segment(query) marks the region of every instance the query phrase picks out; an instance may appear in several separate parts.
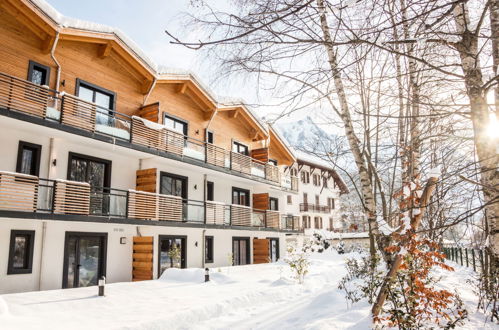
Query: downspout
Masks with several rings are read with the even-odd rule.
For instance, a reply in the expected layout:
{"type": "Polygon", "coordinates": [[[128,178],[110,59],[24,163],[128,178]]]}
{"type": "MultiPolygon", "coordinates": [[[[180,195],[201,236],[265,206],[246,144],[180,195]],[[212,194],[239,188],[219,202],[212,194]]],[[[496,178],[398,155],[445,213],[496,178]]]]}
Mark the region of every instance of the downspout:
{"type": "Polygon", "coordinates": [[[209,121],[205,129],[205,141],[207,137],[207,131],[208,131],[211,124],[214,118],[218,112],[218,107],[217,107],[211,116],[209,121]]]}
{"type": "Polygon", "coordinates": [[[61,72],[61,68],[60,64],[57,60],[55,56],[55,51],[58,43],[59,37],[59,31],[56,31],[56,33],[55,40],[50,53],[52,59],[56,65],[57,67],[57,72],[55,89],[58,93],[59,92],[59,88],[61,72]]]}
{"type": "Polygon", "coordinates": [[[43,221],[42,224],[42,234],[41,241],[40,258],[40,262],[38,280],[38,291],[42,290],[41,289],[42,270],[43,268],[43,259],[44,247],[46,232],[46,225],[47,225],[46,221],[43,221]]]}
{"type": "MultiPolygon", "coordinates": [[[[204,181],[203,182],[203,187],[204,215],[204,222],[206,225],[206,210],[207,190],[207,176],[205,173],[203,176],[204,181]]],[[[201,252],[202,260],[202,268],[205,268],[205,244],[205,239],[206,229],[203,229],[202,234],[202,243],[201,248],[202,254],[201,252]]]]}
{"type": "Polygon", "coordinates": [[[50,179],[50,175],[53,158],[53,151],[54,139],[52,136],[49,141],[49,153],[47,167],[47,171],[46,178],[49,179],[50,179]]]}
{"type": "Polygon", "coordinates": [[[206,229],[203,229],[202,234],[202,244],[201,248],[202,254],[202,267],[204,270],[205,266],[205,254],[205,239],[206,229]]]}
{"type": "Polygon", "coordinates": [[[154,76],[153,81],[143,101],[142,107],[143,106],[145,106],[147,101],[155,86],[157,81],[157,78],[155,77],[154,76]]]}

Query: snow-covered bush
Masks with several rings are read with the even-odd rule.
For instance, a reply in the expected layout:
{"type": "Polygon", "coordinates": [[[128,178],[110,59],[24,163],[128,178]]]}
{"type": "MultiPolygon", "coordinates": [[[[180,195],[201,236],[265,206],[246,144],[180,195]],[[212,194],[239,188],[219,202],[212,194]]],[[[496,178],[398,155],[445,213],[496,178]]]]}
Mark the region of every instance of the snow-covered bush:
{"type": "Polygon", "coordinates": [[[305,244],[301,249],[298,248],[294,245],[290,245],[287,250],[287,255],[284,260],[289,266],[299,284],[303,284],[305,276],[308,273],[308,269],[310,265],[309,259],[308,261],[310,251],[312,250],[309,244],[305,244]]]}
{"type": "Polygon", "coordinates": [[[339,255],[340,254],[344,254],[345,252],[345,245],[343,241],[341,239],[340,241],[335,247],[335,248],[339,255]]]}
{"type": "Polygon", "coordinates": [[[176,245],[174,244],[167,253],[170,259],[171,267],[175,267],[176,263],[180,267],[181,252],[180,248],[176,245]]]}
{"type": "Polygon", "coordinates": [[[312,245],[311,247],[313,252],[317,252],[321,253],[328,249],[330,245],[329,241],[319,232],[315,232],[313,235],[312,245]]]}
{"type": "Polygon", "coordinates": [[[345,291],[347,300],[353,304],[365,298],[366,298],[371,305],[375,298],[378,288],[382,285],[384,272],[380,264],[380,257],[376,256],[373,261],[369,255],[364,255],[360,258],[352,258],[346,259],[346,266],[347,274],[339,282],[338,288],[345,291]]]}

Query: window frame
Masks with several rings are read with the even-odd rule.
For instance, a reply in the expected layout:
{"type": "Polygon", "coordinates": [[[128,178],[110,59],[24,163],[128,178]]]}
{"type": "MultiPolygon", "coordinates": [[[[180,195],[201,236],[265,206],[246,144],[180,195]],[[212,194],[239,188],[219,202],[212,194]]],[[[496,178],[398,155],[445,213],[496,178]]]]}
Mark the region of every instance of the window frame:
{"type": "Polygon", "coordinates": [[[116,112],[116,104],[117,96],[116,92],[112,91],[91,83],[86,81],[79,78],[76,79],[75,92],[75,96],[79,97],[79,89],[82,84],[85,88],[90,89],[94,91],[94,97],[92,103],[95,103],[95,92],[98,92],[110,96],[112,108],[106,110],[110,110],[113,114],[115,110],[116,112]]]}
{"type": "MultiPolygon", "coordinates": [[[[112,161],[104,159],[86,155],[72,152],[69,152],[68,158],[67,179],[67,180],[71,180],[70,176],[71,174],[71,168],[72,160],[75,158],[83,159],[83,160],[96,162],[105,164],[104,181],[104,187],[102,188],[110,188],[111,186],[112,161]]],[[[87,170],[88,172],[88,167],[87,170]]]]}
{"type": "Polygon", "coordinates": [[[214,144],[215,139],[214,132],[213,130],[206,130],[206,135],[205,140],[206,138],[206,143],[213,144],[214,144]]]}
{"type": "Polygon", "coordinates": [[[184,202],[185,201],[188,200],[189,193],[188,189],[189,185],[189,178],[186,176],[184,176],[172,173],[161,171],[160,170],[159,183],[159,190],[161,194],[161,192],[162,184],[161,186],[163,176],[164,177],[170,177],[170,178],[183,181],[182,188],[182,196],[180,196],[184,202]]]}
{"type": "Polygon", "coordinates": [[[35,236],[35,230],[16,230],[12,229],[11,232],[9,246],[9,253],[8,262],[7,275],[24,274],[31,274],[33,267],[34,242],[35,236]],[[13,267],[15,248],[15,237],[21,235],[25,236],[29,236],[27,242],[28,245],[25,257],[28,258],[26,263],[28,267],[24,268],[15,268],[13,267]]]}
{"type": "MultiPolygon", "coordinates": [[[[238,205],[250,207],[250,203],[251,195],[250,190],[233,186],[231,192],[231,204],[234,205],[238,205]],[[247,193],[248,199],[247,197],[247,202],[245,205],[239,204],[234,204],[234,192],[238,192],[238,194],[242,192],[247,193]]],[[[240,201],[240,194],[239,196],[238,195],[240,201]]]]}
{"type": "Polygon", "coordinates": [[[278,166],[278,161],[275,159],[270,159],[269,157],[268,162],[270,164],[276,166],[278,166]]]}
{"type": "Polygon", "coordinates": [[[250,151],[249,146],[241,142],[234,140],[232,141],[232,145],[231,152],[232,152],[244,155],[249,156],[250,151]],[[245,153],[242,153],[238,151],[236,151],[233,150],[235,145],[236,147],[237,145],[237,149],[239,150],[240,147],[244,147],[245,151],[245,153]]]}
{"type": "Polygon", "coordinates": [[[30,79],[32,78],[32,74],[36,66],[37,67],[44,70],[45,70],[45,81],[39,86],[49,86],[50,80],[50,74],[51,68],[48,66],[39,63],[32,60],[29,60],[28,71],[28,75],[27,80],[33,83],[35,83],[30,79]]]}
{"type": "Polygon", "coordinates": [[[278,211],[279,211],[279,199],[275,197],[269,197],[269,210],[278,211]],[[276,208],[275,210],[271,208],[272,202],[275,202],[276,208]]]}
{"type": "Polygon", "coordinates": [[[205,259],[205,263],[213,263],[214,261],[214,236],[210,236],[205,236],[205,245],[204,249],[205,259]],[[208,248],[209,253],[207,253],[207,245],[208,241],[211,241],[211,245],[208,248]],[[211,254],[211,258],[209,258],[210,252],[211,254]]]}
{"type": "Polygon", "coordinates": [[[292,195],[287,195],[287,204],[290,205],[292,204],[292,195]]]}
{"type": "Polygon", "coordinates": [[[19,143],[18,147],[18,151],[16,167],[16,172],[21,173],[22,165],[22,156],[24,148],[25,147],[27,147],[35,150],[36,151],[36,155],[34,161],[34,174],[28,174],[30,175],[39,176],[41,155],[42,146],[40,145],[20,140],[19,143]]]}
{"type": "Polygon", "coordinates": [[[163,112],[163,125],[167,124],[166,123],[166,119],[169,119],[175,122],[176,122],[180,123],[184,125],[183,135],[187,138],[188,137],[189,127],[189,123],[188,121],[184,119],[170,114],[165,112],[163,112]]]}
{"type": "Polygon", "coordinates": [[[210,181],[207,181],[206,194],[206,200],[209,201],[214,201],[214,182],[210,181]],[[210,190],[211,192],[211,200],[210,197],[210,190]]]}

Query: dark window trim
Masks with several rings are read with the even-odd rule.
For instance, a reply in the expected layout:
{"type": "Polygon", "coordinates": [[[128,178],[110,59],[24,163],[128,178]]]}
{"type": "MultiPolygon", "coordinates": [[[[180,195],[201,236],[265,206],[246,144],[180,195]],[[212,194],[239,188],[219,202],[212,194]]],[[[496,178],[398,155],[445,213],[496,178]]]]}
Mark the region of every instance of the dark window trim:
{"type": "Polygon", "coordinates": [[[210,181],[207,181],[207,185],[206,198],[207,201],[212,201],[216,200],[213,198],[215,197],[214,194],[215,191],[214,186],[214,182],[210,181]],[[211,192],[211,200],[210,197],[210,191],[209,187],[211,186],[212,187],[211,192]]]}
{"type": "Polygon", "coordinates": [[[112,100],[112,109],[108,110],[116,111],[117,94],[113,91],[104,88],[86,81],[79,78],[76,78],[75,92],[75,96],[79,97],[79,91],[80,85],[88,86],[91,89],[93,89],[102,93],[110,96],[112,100]]]}
{"type": "Polygon", "coordinates": [[[246,259],[249,263],[246,264],[252,264],[251,255],[251,238],[249,237],[233,236],[232,239],[232,250],[233,262],[233,266],[237,266],[234,263],[235,258],[234,255],[234,241],[237,240],[246,240],[248,249],[247,247],[246,259]]]}
{"type": "Polygon", "coordinates": [[[213,130],[204,130],[206,131],[205,134],[205,141],[208,143],[213,144],[215,143],[215,139],[214,132],[213,130]],[[212,137],[212,141],[210,143],[209,139],[209,135],[210,133],[212,137]]]}
{"type": "Polygon", "coordinates": [[[34,249],[34,245],[35,231],[33,230],[11,230],[10,240],[9,247],[9,251],[8,264],[7,275],[22,274],[27,274],[32,273],[32,269],[34,249]],[[29,235],[26,258],[27,258],[27,268],[23,268],[21,269],[13,267],[14,256],[15,246],[15,237],[19,235],[29,235]]]}
{"type": "Polygon", "coordinates": [[[161,252],[161,243],[162,239],[174,239],[179,238],[184,240],[184,248],[185,246],[184,256],[182,256],[182,249],[181,252],[181,269],[186,268],[187,268],[188,242],[188,236],[186,235],[158,235],[158,255],[157,268],[158,278],[162,275],[160,274],[161,270],[161,260],[160,256],[161,252]],[[182,263],[182,258],[184,259],[182,263]]]}
{"type": "Polygon", "coordinates": [[[40,167],[40,163],[42,146],[40,145],[24,141],[19,141],[18,152],[17,162],[16,167],[16,172],[20,173],[21,171],[22,157],[22,151],[24,147],[27,147],[32,148],[36,150],[36,155],[34,172],[36,172],[32,175],[39,176],[40,167]]]}
{"type": "Polygon", "coordinates": [[[164,176],[168,176],[177,179],[185,180],[185,189],[183,189],[182,194],[186,196],[181,196],[183,200],[184,199],[187,200],[189,195],[188,194],[189,178],[186,176],[184,176],[168,172],[160,171],[160,176],[159,189],[161,193],[161,187],[162,177],[164,176]]]}
{"type": "Polygon", "coordinates": [[[287,204],[290,205],[292,204],[292,195],[287,195],[287,204]]]}
{"type": "Polygon", "coordinates": [[[268,162],[269,163],[275,166],[278,166],[278,161],[275,159],[270,159],[269,157],[268,162]]]}
{"type": "Polygon", "coordinates": [[[209,239],[210,241],[211,239],[211,259],[207,257],[209,256],[207,255],[206,254],[206,245],[204,249],[205,255],[205,263],[213,263],[214,261],[214,236],[205,236],[205,245],[209,239]]]}
{"type": "Polygon", "coordinates": [[[163,125],[165,125],[165,121],[167,117],[168,118],[172,120],[180,122],[184,124],[185,124],[185,130],[183,134],[187,137],[188,136],[189,128],[189,121],[179,117],[170,114],[166,112],[163,112],[163,125]]]}
{"type": "MultiPolygon", "coordinates": [[[[247,152],[243,155],[249,156],[250,154],[250,150],[249,145],[246,144],[238,141],[238,140],[233,139],[232,142],[231,152],[232,150],[234,145],[242,146],[245,147],[247,152]]],[[[238,151],[237,153],[239,153],[238,151]]]]}
{"type": "Polygon", "coordinates": [[[84,159],[97,162],[105,163],[107,166],[105,167],[104,180],[104,184],[105,188],[110,188],[111,186],[112,161],[95,157],[77,153],[71,152],[70,151],[68,157],[67,180],[70,180],[71,166],[71,165],[73,158],[77,158],[84,159]]]}
{"type": "MultiPolygon", "coordinates": [[[[244,192],[247,193],[247,197],[248,196],[246,205],[243,206],[250,206],[250,202],[251,196],[250,190],[242,188],[232,186],[231,197],[231,204],[233,204],[233,200],[234,192],[236,191],[240,192],[244,192]]],[[[239,205],[241,204],[237,204],[235,205],[239,205]]]]}
{"type": "Polygon", "coordinates": [[[271,256],[271,241],[273,240],[277,241],[277,262],[280,258],[280,241],[279,237],[267,237],[267,238],[269,241],[269,259],[271,256]]]}
{"type": "Polygon", "coordinates": [[[99,273],[98,277],[106,276],[107,258],[108,233],[98,232],[79,232],[65,231],[64,252],[63,271],[62,288],[67,288],[68,259],[69,247],[68,241],[70,236],[85,237],[95,236],[103,238],[103,245],[101,253],[99,260],[99,266],[98,264],[99,273]]]}
{"type": "Polygon", "coordinates": [[[39,63],[32,60],[29,60],[28,72],[28,76],[27,80],[31,82],[31,78],[34,67],[37,66],[45,70],[46,70],[46,74],[45,81],[42,85],[44,85],[48,86],[50,82],[50,73],[51,69],[50,67],[39,63]]]}
{"type": "Polygon", "coordinates": [[[277,207],[275,211],[278,211],[279,209],[279,199],[275,197],[269,197],[269,208],[270,210],[271,201],[275,201],[276,203],[276,207],[277,207]]]}

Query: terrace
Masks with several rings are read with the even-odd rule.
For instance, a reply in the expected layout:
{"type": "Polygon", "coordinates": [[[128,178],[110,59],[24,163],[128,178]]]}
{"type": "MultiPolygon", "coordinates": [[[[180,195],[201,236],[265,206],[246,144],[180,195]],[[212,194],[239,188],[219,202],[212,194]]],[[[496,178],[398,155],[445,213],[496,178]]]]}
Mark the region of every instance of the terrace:
{"type": "Polygon", "coordinates": [[[101,221],[109,221],[113,219],[116,223],[125,220],[134,222],[154,224],[184,224],[261,228],[296,231],[300,230],[298,217],[282,214],[278,211],[253,209],[247,206],[227,204],[213,201],[202,201],[185,199],[175,196],[132,190],[125,190],[106,187],[97,187],[91,186],[87,183],[63,180],[50,180],[24,174],[0,171],[0,212],[14,212],[21,216],[31,213],[39,218],[43,215],[54,215],[72,217],[76,216],[93,217],[99,217],[101,221]]]}
{"type": "Polygon", "coordinates": [[[108,109],[66,93],[52,90],[45,86],[41,86],[0,72],[0,108],[5,109],[8,115],[12,113],[20,113],[30,115],[24,120],[29,120],[33,117],[52,127],[118,144],[122,141],[126,145],[155,154],[161,154],[176,159],[246,177],[278,186],[285,190],[298,192],[298,181],[297,177],[284,174],[277,166],[259,161],[251,157],[222,148],[213,144],[190,137],[171,130],[162,125],[137,116],[131,116],[108,109]],[[112,137],[111,141],[99,137],[112,137]]]}
{"type": "Polygon", "coordinates": [[[322,205],[307,203],[300,203],[300,212],[309,212],[326,213],[331,213],[331,207],[330,207],[326,205],[322,205]]]}

